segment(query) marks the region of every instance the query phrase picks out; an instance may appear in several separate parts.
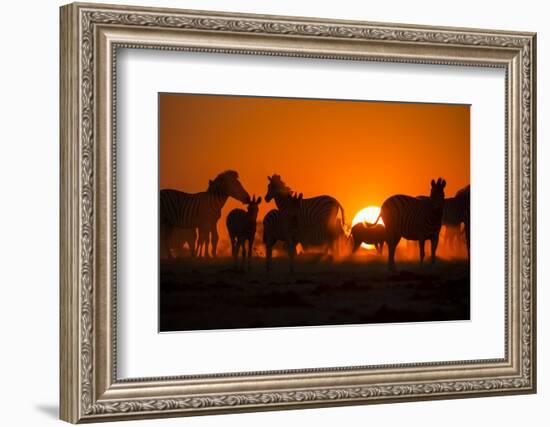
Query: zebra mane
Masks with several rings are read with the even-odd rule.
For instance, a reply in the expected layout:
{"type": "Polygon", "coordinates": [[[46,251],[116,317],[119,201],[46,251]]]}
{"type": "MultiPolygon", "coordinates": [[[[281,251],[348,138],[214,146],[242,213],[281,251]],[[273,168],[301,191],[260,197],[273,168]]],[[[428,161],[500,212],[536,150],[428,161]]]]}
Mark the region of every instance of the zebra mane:
{"type": "Polygon", "coordinates": [[[281,178],[281,176],[277,174],[273,174],[270,180],[270,183],[276,188],[278,192],[290,194],[292,194],[292,189],[284,183],[284,182],[281,178]]]}
{"type": "Polygon", "coordinates": [[[208,187],[207,191],[211,192],[217,190],[221,188],[224,182],[228,180],[238,180],[239,176],[237,171],[232,170],[227,170],[217,175],[215,179],[210,181],[208,187]]]}
{"type": "Polygon", "coordinates": [[[235,180],[239,179],[239,176],[237,171],[231,170],[227,170],[223,172],[217,175],[217,176],[214,180],[214,182],[219,182],[229,178],[230,179],[235,180]]]}

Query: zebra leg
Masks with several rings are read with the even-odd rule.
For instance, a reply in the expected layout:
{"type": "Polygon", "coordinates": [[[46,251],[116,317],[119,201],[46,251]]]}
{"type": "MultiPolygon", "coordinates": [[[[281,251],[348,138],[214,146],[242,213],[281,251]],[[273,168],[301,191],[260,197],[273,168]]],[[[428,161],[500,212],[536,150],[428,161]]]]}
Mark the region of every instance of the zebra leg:
{"type": "Polygon", "coordinates": [[[191,239],[188,242],[190,249],[192,259],[193,258],[195,257],[196,253],[197,236],[196,229],[191,239]]]}
{"type": "Polygon", "coordinates": [[[352,252],[354,255],[359,248],[362,243],[361,241],[353,239],[353,245],[352,252]]]}
{"type": "Polygon", "coordinates": [[[231,252],[231,253],[233,260],[234,268],[237,269],[238,263],[238,251],[237,240],[234,236],[230,236],[231,252]]]}
{"type": "Polygon", "coordinates": [[[269,241],[265,243],[266,249],[266,271],[269,272],[270,270],[272,255],[272,251],[273,243],[269,241]]]}
{"type": "Polygon", "coordinates": [[[216,223],[212,226],[211,231],[211,235],[212,251],[212,255],[215,259],[217,250],[217,246],[219,239],[219,237],[217,229],[217,225],[216,223]]]}
{"type": "Polygon", "coordinates": [[[421,239],[419,239],[418,244],[419,242],[420,258],[420,264],[422,267],[425,254],[425,240],[421,239]]]}
{"type": "Polygon", "coordinates": [[[246,239],[242,239],[241,242],[241,246],[243,249],[243,257],[241,265],[241,270],[244,271],[245,271],[244,267],[246,264],[246,239]]]}
{"type": "Polygon", "coordinates": [[[208,238],[208,230],[200,229],[199,228],[198,238],[197,255],[199,258],[203,256],[203,253],[205,242],[208,238]]]}
{"type": "Polygon", "coordinates": [[[390,236],[387,240],[388,248],[388,267],[390,271],[395,271],[395,254],[396,248],[401,240],[401,236],[398,235],[394,235],[390,234],[390,236]]]}
{"type": "Polygon", "coordinates": [[[173,230],[173,227],[166,225],[165,228],[164,238],[164,242],[163,242],[167,258],[172,260],[172,257],[170,249],[170,242],[173,230]]]}
{"type": "Polygon", "coordinates": [[[395,271],[395,252],[398,242],[394,242],[390,241],[388,243],[388,267],[390,271],[395,271]]]}
{"type": "Polygon", "coordinates": [[[205,231],[204,242],[204,251],[203,256],[204,258],[208,258],[210,257],[209,250],[210,238],[210,234],[209,230],[207,230],[205,231]]]}
{"type": "Polygon", "coordinates": [[[252,270],[251,269],[251,263],[253,244],[253,238],[248,240],[248,271],[252,270]]]}
{"type": "Polygon", "coordinates": [[[436,234],[431,240],[431,263],[434,264],[436,260],[436,252],[438,244],[439,238],[439,234],[436,234]]]}
{"type": "Polygon", "coordinates": [[[200,258],[201,249],[202,249],[201,243],[198,239],[195,251],[195,256],[199,258],[200,258]]]}
{"type": "Polygon", "coordinates": [[[296,252],[296,244],[293,243],[288,245],[288,252],[290,264],[289,269],[290,273],[294,273],[294,260],[296,252]]]}

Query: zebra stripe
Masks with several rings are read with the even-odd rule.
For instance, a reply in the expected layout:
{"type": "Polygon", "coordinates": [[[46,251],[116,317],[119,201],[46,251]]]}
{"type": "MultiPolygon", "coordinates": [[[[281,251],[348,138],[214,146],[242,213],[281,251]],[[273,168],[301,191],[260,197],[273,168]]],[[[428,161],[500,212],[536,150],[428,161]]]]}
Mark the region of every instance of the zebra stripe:
{"type": "Polygon", "coordinates": [[[205,192],[192,194],[170,189],[165,189],[160,191],[160,222],[165,225],[182,228],[200,228],[215,222],[221,217],[221,210],[227,199],[227,195],[205,192]]]}
{"type": "Polygon", "coordinates": [[[296,246],[298,242],[297,236],[298,224],[298,214],[300,203],[302,200],[302,194],[291,196],[281,211],[275,209],[270,211],[264,216],[263,223],[263,239],[266,249],[266,268],[269,272],[271,262],[273,246],[279,241],[285,242],[290,261],[290,271],[294,271],[294,259],[296,251],[296,246]]]}
{"type": "Polygon", "coordinates": [[[272,242],[273,245],[279,241],[285,242],[286,237],[285,230],[282,223],[280,219],[280,211],[276,209],[272,209],[264,216],[263,223],[263,243],[272,242]]]}
{"type": "Polygon", "coordinates": [[[218,240],[217,222],[221,215],[221,210],[229,196],[245,203],[249,201],[250,197],[239,181],[237,172],[229,170],[219,174],[213,181],[209,181],[209,185],[207,191],[192,194],[176,190],[166,189],[160,191],[159,202],[160,210],[159,215],[161,224],[166,230],[166,235],[164,243],[167,249],[170,235],[174,227],[199,229],[198,252],[200,257],[203,246],[205,250],[203,254],[208,255],[208,245],[210,235],[212,239],[212,254],[216,257],[216,248],[218,240]]]}
{"type": "Polygon", "coordinates": [[[441,225],[442,209],[434,209],[429,200],[424,200],[404,195],[395,195],[386,200],[382,206],[381,211],[381,215],[389,235],[402,237],[409,240],[418,240],[424,237],[439,232],[441,225]]]}
{"type": "Polygon", "coordinates": [[[440,178],[436,182],[432,180],[432,188],[430,198],[424,197],[417,198],[404,195],[394,195],[387,199],[382,205],[379,217],[375,223],[382,217],[385,226],[389,254],[388,261],[390,269],[394,268],[395,249],[401,238],[418,241],[420,249],[420,262],[423,263],[424,253],[424,240],[431,240],[432,263],[434,262],[442,220],[444,199],[444,189],[446,182],[440,178]]]}
{"type": "MultiPolygon", "coordinates": [[[[216,228],[217,222],[221,215],[221,210],[227,199],[227,195],[216,192],[209,192],[209,191],[192,194],[170,189],[165,189],[160,191],[160,223],[166,228],[165,239],[165,246],[168,247],[168,242],[174,227],[185,228],[198,228],[199,232],[197,248],[196,252],[200,257],[204,249],[204,255],[208,255],[208,243],[211,231],[216,228]]],[[[215,255],[214,242],[213,238],[213,251],[215,255]]]]}
{"type": "Polygon", "coordinates": [[[327,247],[332,246],[333,251],[339,251],[340,247],[337,243],[339,239],[347,239],[346,234],[344,230],[340,219],[336,218],[336,224],[332,227],[313,226],[301,228],[297,231],[298,240],[301,244],[304,250],[306,250],[312,247],[319,247],[327,249],[327,247]]]}
{"type": "MultiPolygon", "coordinates": [[[[345,224],[345,215],[344,210],[340,203],[333,197],[326,195],[310,198],[302,199],[298,215],[298,239],[304,248],[312,246],[329,245],[334,249],[334,244],[339,236],[342,228],[342,223],[345,224]],[[342,217],[341,223],[338,225],[337,216],[339,211],[341,211],[342,217]]],[[[274,197],[278,209],[284,211],[291,199],[292,190],[282,181],[279,175],[275,175],[268,177],[269,183],[266,198],[267,203],[274,197]]]]}

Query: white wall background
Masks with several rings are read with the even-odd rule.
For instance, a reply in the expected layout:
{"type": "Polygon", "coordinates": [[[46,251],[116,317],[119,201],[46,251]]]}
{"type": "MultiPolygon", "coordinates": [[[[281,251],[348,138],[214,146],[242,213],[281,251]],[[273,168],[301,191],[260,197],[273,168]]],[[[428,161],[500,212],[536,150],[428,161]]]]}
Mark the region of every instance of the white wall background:
{"type": "MultiPolygon", "coordinates": [[[[57,426],[58,378],[58,192],[59,163],[58,140],[58,8],[62,3],[56,0],[8,2],[2,4],[0,86],[0,187],[2,205],[0,211],[0,309],[2,349],[0,353],[0,396],[2,425],[57,426]]],[[[503,426],[521,425],[538,426],[547,425],[550,380],[549,371],[550,337],[546,336],[549,323],[550,294],[546,287],[550,270],[545,261],[550,251],[550,244],[542,238],[549,234],[550,196],[546,188],[550,173],[545,167],[550,161],[550,153],[544,143],[550,129],[542,118],[550,116],[550,94],[545,76],[550,75],[550,34],[544,2],[534,0],[485,2],[466,0],[451,3],[438,1],[388,1],[384,2],[279,0],[275,1],[213,0],[151,1],[133,0],[132,4],[214,10],[455,26],[538,31],[538,166],[538,250],[539,254],[538,285],[539,316],[538,327],[539,394],[533,395],[291,411],[132,422],[124,425],[246,426],[313,425],[397,425],[404,422],[413,426],[461,426],[489,424],[503,426]]]]}

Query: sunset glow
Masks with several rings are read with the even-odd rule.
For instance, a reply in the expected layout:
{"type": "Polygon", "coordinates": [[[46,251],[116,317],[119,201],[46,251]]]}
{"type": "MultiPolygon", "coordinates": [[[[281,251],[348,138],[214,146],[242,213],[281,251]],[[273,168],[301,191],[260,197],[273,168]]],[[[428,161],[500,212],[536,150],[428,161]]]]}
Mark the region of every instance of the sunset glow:
{"type": "MultiPolygon", "coordinates": [[[[370,206],[360,210],[354,217],[352,221],[352,226],[360,222],[367,223],[374,223],[378,217],[380,211],[380,207],[376,206],[370,206]]],[[[384,225],[382,218],[381,217],[377,223],[384,225]]]]}
{"type": "MultiPolygon", "coordinates": [[[[447,180],[446,195],[450,196],[470,182],[470,106],[464,105],[279,98],[214,95],[159,94],[159,189],[168,188],[194,193],[207,190],[209,181],[225,170],[232,169],[238,172],[240,180],[248,193],[265,196],[268,182],[266,177],[277,173],[293,191],[303,193],[304,199],[326,194],[336,198],[345,210],[345,221],[348,228],[355,214],[364,210],[367,220],[375,220],[374,210],[393,194],[429,195],[431,179],[441,177],[447,180]]],[[[246,206],[230,197],[223,208],[218,224],[221,245],[226,245],[225,253],[230,252],[225,221],[228,211],[246,206]]],[[[264,200],[259,206],[258,222],[270,210],[276,207],[274,201],[266,204],[264,200]]]]}
{"type": "MultiPolygon", "coordinates": [[[[377,219],[380,212],[380,207],[376,206],[368,206],[368,207],[361,209],[354,217],[352,221],[352,226],[356,224],[361,222],[365,223],[374,223],[377,219]]],[[[363,243],[360,247],[367,249],[375,249],[374,245],[363,243]]],[[[377,223],[384,225],[382,218],[381,217],[377,223]]]]}

